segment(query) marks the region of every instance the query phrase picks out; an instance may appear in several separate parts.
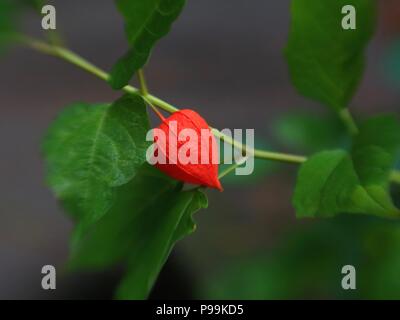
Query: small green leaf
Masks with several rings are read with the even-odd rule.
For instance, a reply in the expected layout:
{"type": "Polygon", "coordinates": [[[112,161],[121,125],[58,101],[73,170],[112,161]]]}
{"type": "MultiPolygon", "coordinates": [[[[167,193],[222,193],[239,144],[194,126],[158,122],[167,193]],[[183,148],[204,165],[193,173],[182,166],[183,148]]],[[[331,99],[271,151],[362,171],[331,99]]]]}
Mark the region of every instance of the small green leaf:
{"type": "Polygon", "coordinates": [[[149,123],[144,102],[139,96],[127,96],[121,98],[111,105],[102,104],[92,105],[82,103],[74,105],[66,109],[52,125],[43,144],[43,148],[47,166],[47,180],[57,197],[62,201],[75,217],[85,224],[90,224],[103,216],[111,206],[114,198],[114,188],[123,185],[131,180],[145,160],[145,154],[148,144],[145,137],[149,128],[149,123]]]}
{"type": "Polygon", "coordinates": [[[360,128],[360,132],[355,140],[351,153],[342,150],[334,151],[324,151],[313,156],[303,164],[300,170],[294,196],[294,204],[298,217],[331,216],[341,213],[360,213],[391,217],[400,215],[400,211],[394,206],[388,190],[390,170],[394,166],[397,152],[400,146],[399,123],[393,116],[380,116],[365,121],[360,128]]]}
{"type": "Polygon", "coordinates": [[[274,132],[280,143],[289,148],[307,154],[316,152],[325,149],[340,148],[347,144],[347,137],[346,130],[342,123],[338,118],[332,114],[328,115],[324,115],[300,111],[291,111],[279,117],[274,124],[274,132]]]}
{"type": "Polygon", "coordinates": [[[372,0],[293,0],[291,8],[292,20],[287,47],[285,51],[292,80],[296,88],[302,95],[316,100],[332,108],[337,111],[343,108],[347,107],[360,81],[364,70],[365,50],[375,28],[376,12],[376,2],[372,0]],[[356,10],[356,30],[346,30],[342,29],[342,20],[344,16],[341,9],[346,5],[353,5],[356,10]]]}
{"type": "Polygon", "coordinates": [[[118,197],[110,211],[81,239],[74,249],[70,265],[73,269],[103,269],[121,261],[128,264],[127,272],[117,291],[117,297],[121,299],[143,299],[147,297],[160,271],[176,241],[194,231],[194,223],[192,219],[192,214],[202,208],[207,207],[207,199],[204,194],[199,191],[181,191],[178,182],[172,180],[160,173],[157,169],[145,164],[133,180],[117,190],[118,197]]]}
{"type": "Polygon", "coordinates": [[[126,24],[126,31],[130,48],[128,52],[116,62],[112,70],[109,82],[114,89],[119,89],[127,85],[129,81],[137,70],[145,65],[156,42],[167,34],[170,30],[172,23],[177,19],[185,4],[185,0],[116,0],[119,11],[123,14],[126,24]]]}

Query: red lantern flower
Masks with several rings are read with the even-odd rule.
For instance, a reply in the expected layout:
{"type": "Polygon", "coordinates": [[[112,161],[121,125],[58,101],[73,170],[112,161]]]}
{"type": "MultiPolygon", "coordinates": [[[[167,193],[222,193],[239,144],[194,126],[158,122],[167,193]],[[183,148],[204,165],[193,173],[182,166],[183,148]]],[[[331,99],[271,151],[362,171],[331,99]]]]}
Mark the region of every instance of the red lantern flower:
{"type": "Polygon", "coordinates": [[[166,161],[159,161],[154,165],[160,170],[169,176],[177,180],[192,184],[200,185],[217,189],[221,191],[223,190],[218,177],[218,150],[215,138],[206,122],[199,114],[192,110],[186,109],[175,112],[169,118],[164,118],[160,115],[163,122],[161,124],[154,132],[154,139],[157,150],[155,152],[160,159],[160,153],[166,161]]]}

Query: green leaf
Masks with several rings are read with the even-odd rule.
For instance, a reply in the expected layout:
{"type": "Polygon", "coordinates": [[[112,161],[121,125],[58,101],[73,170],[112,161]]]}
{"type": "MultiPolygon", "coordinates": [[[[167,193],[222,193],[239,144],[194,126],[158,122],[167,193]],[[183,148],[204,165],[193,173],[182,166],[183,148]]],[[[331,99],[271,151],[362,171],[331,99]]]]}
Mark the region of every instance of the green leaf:
{"type": "Polygon", "coordinates": [[[303,164],[300,170],[294,196],[294,204],[298,217],[331,216],[341,213],[361,213],[389,217],[400,216],[400,211],[394,206],[388,190],[390,172],[395,163],[396,155],[400,145],[400,139],[399,132],[400,126],[396,118],[389,116],[382,116],[368,119],[361,125],[359,134],[355,139],[353,147],[350,153],[341,150],[333,151],[324,151],[313,156],[303,164]]]}
{"type": "Polygon", "coordinates": [[[292,0],[291,13],[292,18],[288,44],[285,52],[293,84],[302,95],[316,100],[338,111],[343,108],[347,107],[361,79],[364,69],[366,47],[375,29],[376,11],[376,1],[370,0],[292,0]],[[342,12],[342,8],[346,5],[353,5],[356,10],[356,21],[357,25],[355,30],[343,30],[342,25],[342,20],[345,16],[342,12]]]}
{"type": "Polygon", "coordinates": [[[146,135],[149,128],[149,123],[144,102],[141,97],[125,95],[112,105],[102,104],[92,105],[83,103],[74,105],[66,109],[57,119],[50,128],[43,145],[44,153],[47,165],[47,181],[57,196],[66,206],[74,217],[78,218],[86,226],[102,217],[111,207],[115,194],[115,188],[129,182],[135,175],[139,167],[144,163],[147,146],[146,135]]]}
{"type": "Polygon", "coordinates": [[[207,202],[205,196],[198,191],[180,192],[172,191],[159,198],[158,201],[146,210],[146,214],[156,218],[153,222],[148,224],[146,229],[142,231],[141,237],[143,244],[140,249],[133,252],[130,259],[127,273],[117,290],[116,297],[119,299],[143,299],[147,297],[162,267],[166,261],[176,241],[193,232],[195,228],[195,226],[191,217],[194,212],[207,207],[207,202]]]}
{"type": "Polygon", "coordinates": [[[313,156],[301,167],[298,178],[294,198],[294,204],[298,217],[329,216],[349,210],[351,206],[351,195],[359,184],[359,182],[353,168],[350,156],[344,151],[339,150],[335,151],[328,151],[319,153],[313,156]]]}
{"type": "Polygon", "coordinates": [[[338,117],[331,114],[329,115],[325,115],[301,111],[293,111],[282,115],[274,122],[274,132],[280,143],[293,150],[307,154],[316,152],[323,149],[329,149],[342,147],[347,144],[347,136],[345,127],[338,117]]]}
{"type": "Polygon", "coordinates": [[[118,189],[118,198],[112,208],[88,233],[76,246],[72,256],[70,267],[77,269],[102,269],[110,266],[118,262],[124,262],[128,265],[126,275],[123,279],[117,291],[117,297],[121,299],[143,299],[147,297],[160,271],[176,241],[194,231],[194,223],[192,219],[192,214],[201,208],[207,207],[207,199],[204,194],[199,191],[180,191],[181,184],[172,180],[160,173],[157,169],[145,164],[137,175],[132,181],[118,189]]]}
{"type": "Polygon", "coordinates": [[[130,48],[128,52],[117,61],[112,70],[109,82],[114,89],[119,89],[127,85],[129,81],[137,70],[145,65],[156,42],[170,31],[172,23],[177,19],[185,4],[185,0],[116,0],[119,11],[123,14],[126,24],[126,31],[130,48]]]}

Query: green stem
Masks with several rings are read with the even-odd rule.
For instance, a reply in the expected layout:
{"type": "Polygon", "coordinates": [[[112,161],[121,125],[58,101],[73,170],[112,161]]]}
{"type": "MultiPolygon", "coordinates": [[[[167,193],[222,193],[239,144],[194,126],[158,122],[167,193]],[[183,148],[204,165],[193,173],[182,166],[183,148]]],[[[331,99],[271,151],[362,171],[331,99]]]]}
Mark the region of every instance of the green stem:
{"type": "Polygon", "coordinates": [[[143,69],[139,69],[137,73],[139,81],[141,94],[144,96],[147,96],[149,94],[147,85],[144,74],[143,69]]]}
{"type": "Polygon", "coordinates": [[[400,184],[400,171],[398,170],[393,170],[390,175],[390,180],[395,183],[400,184]]]}
{"type": "Polygon", "coordinates": [[[148,96],[142,96],[144,100],[151,108],[160,119],[164,122],[165,120],[165,118],[161,113],[155,106],[153,103],[151,103],[147,97],[148,96]]]}
{"type": "Polygon", "coordinates": [[[51,43],[53,45],[60,46],[64,46],[65,44],[64,40],[60,34],[55,30],[51,30],[47,31],[47,38],[50,44],[51,43]]]}
{"type": "MultiPolygon", "coordinates": [[[[42,53],[57,57],[62,59],[90,73],[103,80],[107,81],[109,77],[108,73],[107,73],[73,52],[65,48],[53,45],[34,39],[27,37],[19,37],[19,42],[23,43],[29,47],[42,53]]],[[[137,89],[133,88],[135,93],[139,92],[137,89]]]]}
{"type": "Polygon", "coordinates": [[[345,125],[347,129],[351,135],[357,135],[359,131],[356,123],[352,115],[349,110],[350,109],[344,108],[339,111],[339,116],[342,121],[345,125]]]}
{"type": "Polygon", "coordinates": [[[283,162],[288,163],[299,164],[305,162],[307,158],[303,156],[292,155],[290,154],[273,152],[262,150],[250,148],[238,141],[231,138],[231,137],[224,134],[216,129],[212,128],[212,131],[215,136],[241,150],[242,150],[245,155],[248,156],[252,155],[256,158],[283,162]]]}
{"type": "MultiPolygon", "coordinates": [[[[48,44],[38,40],[23,36],[19,36],[18,41],[37,51],[60,58],[92,74],[105,81],[109,80],[109,74],[91,63],[73,52],[65,48],[48,44]]],[[[244,151],[247,156],[254,155],[255,158],[298,164],[305,162],[307,158],[303,156],[294,155],[283,153],[272,152],[264,150],[249,148],[237,141],[217,130],[212,128],[213,134],[217,137],[229,143],[235,147],[244,151]]],[[[143,97],[151,103],[167,112],[172,113],[179,111],[176,107],[150,94],[148,94],[143,97]]],[[[340,116],[352,134],[356,134],[358,131],[356,124],[348,110],[349,109],[344,109],[340,112],[340,116]]],[[[127,85],[122,90],[127,93],[142,95],[141,91],[133,86],[127,85]]],[[[394,170],[391,174],[391,181],[400,184],[400,171],[394,170]]]]}
{"type": "Polygon", "coordinates": [[[218,178],[221,179],[233,171],[241,165],[246,161],[248,157],[244,157],[239,161],[238,162],[233,164],[223,171],[218,175],[218,178]]]}
{"type": "MultiPolygon", "coordinates": [[[[109,74],[91,63],[73,52],[65,48],[56,46],[34,39],[26,37],[20,37],[20,42],[40,52],[60,58],[88,72],[105,81],[109,80],[109,74]]],[[[250,148],[248,148],[240,142],[235,140],[228,136],[222,133],[216,129],[212,129],[215,136],[226,141],[235,147],[244,150],[247,155],[254,155],[254,157],[261,159],[285,162],[290,163],[301,163],[305,161],[305,157],[281,153],[272,152],[250,148]]],[[[176,107],[150,94],[148,94],[143,97],[151,103],[167,112],[172,113],[179,111],[176,107]]],[[[143,95],[140,90],[132,86],[128,85],[121,89],[127,93],[143,95]]]]}

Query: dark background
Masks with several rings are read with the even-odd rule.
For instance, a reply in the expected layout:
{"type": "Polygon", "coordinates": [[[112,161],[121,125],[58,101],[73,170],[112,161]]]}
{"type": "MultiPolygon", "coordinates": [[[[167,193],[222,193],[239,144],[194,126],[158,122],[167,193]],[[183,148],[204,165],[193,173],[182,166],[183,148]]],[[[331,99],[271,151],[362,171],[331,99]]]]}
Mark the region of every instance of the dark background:
{"type": "MultiPolygon", "coordinates": [[[[44,172],[39,145],[47,126],[62,108],[75,101],[98,102],[114,101],[121,93],[112,91],[105,83],[62,61],[23,48],[15,47],[0,61],[0,151],[0,298],[111,298],[113,288],[120,274],[120,270],[94,275],[66,275],[62,270],[68,256],[68,245],[72,224],[64,214],[44,182],[44,172]],[[57,291],[44,293],[41,289],[41,267],[47,263],[56,266],[58,273],[57,291]]],[[[322,108],[297,94],[290,82],[282,51],[285,46],[289,25],[289,1],[253,0],[188,0],[186,8],[169,35],[156,46],[146,72],[151,92],[179,107],[186,107],[196,109],[214,126],[221,128],[255,128],[257,139],[274,149],[276,145],[274,134],[271,129],[275,118],[286,111],[303,107],[315,110],[322,108]]],[[[282,171],[266,175],[253,184],[225,185],[225,193],[210,191],[210,208],[197,214],[198,227],[197,232],[179,244],[156,286],[153,297],[209,297],[206,282],[225,266],[255,255],[267,254],[282,242],[291,228],[306,224],[297,221],[290,201],[295,180],[294,168],[284,167],[282,171]]],[[[64,35],[70,48],[108,71],[126,48],[122,19],[111,0],[51,1],[57,8],[57,29],[64,35]]],[[[373,113],[399,110],[400,81],[388,57],[400,38],[400,5],[398,0],[380,0],[379,29],[369,49],[368,65],[364,79],[352,104],[355,113],[373,113]]],[[[24,30],[31,35],[40,35],[40,21],[33,13],[23,17],[24,30]]]]}

